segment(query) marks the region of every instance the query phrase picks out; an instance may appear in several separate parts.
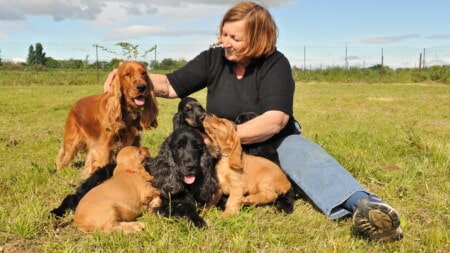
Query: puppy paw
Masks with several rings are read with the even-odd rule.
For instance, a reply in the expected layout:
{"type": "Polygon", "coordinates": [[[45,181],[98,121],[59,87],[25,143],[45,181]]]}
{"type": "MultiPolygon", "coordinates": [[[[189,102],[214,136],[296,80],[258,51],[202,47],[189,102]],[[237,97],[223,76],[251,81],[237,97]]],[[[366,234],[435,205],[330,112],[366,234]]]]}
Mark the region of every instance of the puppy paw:
{"type": "Polygon", "coordinates": [[[120,225],[121,229],[125,234],[136,233],[142,232],[145,228],[146,227],[145,223],[141,222],[120,222],[120,225]]]}
{"type": "Polygon", "coordinates": [[[224,212],[221,215],[222,218],[226,218],[233,215],[237,214],[239,211],[239,209],[234,209],[234,208],[232,209],[226,208],[224,212]]]}
{"type": "Polygon", "coordinates": [[[156,197],[154,198],[150,201],[148,205],[147,210],[151,212],[155,212],[157,208],[161,207],[162,201],[160,197],[156,197]]]}

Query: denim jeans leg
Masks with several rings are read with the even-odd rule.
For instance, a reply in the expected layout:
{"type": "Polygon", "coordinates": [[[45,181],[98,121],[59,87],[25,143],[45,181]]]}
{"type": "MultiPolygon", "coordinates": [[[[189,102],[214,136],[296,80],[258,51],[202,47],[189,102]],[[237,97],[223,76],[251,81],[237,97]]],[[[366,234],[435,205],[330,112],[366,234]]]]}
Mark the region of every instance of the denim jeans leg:
{"type": "Polygon", "coordinates": [[[304,192],[321,211],[330,219],[337,219],[351,213],[347,210],[339,206],[354,193],[360,191],[367,192],[355,178],[321,147],[301,135],[289,135],[278,142],[277,149],[282,169],[304,192]]]}

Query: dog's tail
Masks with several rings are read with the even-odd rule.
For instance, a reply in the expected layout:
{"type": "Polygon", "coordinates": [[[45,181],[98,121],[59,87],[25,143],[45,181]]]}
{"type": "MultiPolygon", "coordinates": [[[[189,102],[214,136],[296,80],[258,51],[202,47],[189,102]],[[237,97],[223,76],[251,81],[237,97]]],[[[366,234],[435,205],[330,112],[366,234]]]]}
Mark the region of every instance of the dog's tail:
{"type": "Polygon", "coordinates": [[[70,194],[65,197],[60,206],[52,210],[51,211],[51,212],[54,216],[58,218],[62,218],[65,214],[66,210],[75,210],[81,198],[76,194],[70,194]]]}
{"type": "Polygon", "coordinates": [[[294,211],[294,207],[295,195],[294,187],[291,187],[289,191],[286,193],[278,196],[278,197],[275,203],[278,211],[283,212],[289,214],[293,212],[294,211]]]}
{"type": "Polygon", "coordinates": [[[67,210],[75,210],[79,202],[84,196],[89,191],[96,186],[100,184],[112,176],[114,170],[116,166],[115,164],[109,164],[97,170],[79,186],[74,194],[70,194],[66,196],[59,207],[54,209],[50,211],[55,217],[59,218],[63,217],[67,210]]]}

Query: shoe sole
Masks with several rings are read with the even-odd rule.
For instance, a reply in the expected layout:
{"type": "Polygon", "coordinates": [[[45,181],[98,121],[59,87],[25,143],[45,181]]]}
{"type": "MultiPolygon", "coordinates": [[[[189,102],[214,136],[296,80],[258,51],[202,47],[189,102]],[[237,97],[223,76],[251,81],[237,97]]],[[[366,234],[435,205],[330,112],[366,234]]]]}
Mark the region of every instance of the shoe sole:
{"type": "Polygon", "coordinates": [[[388,205],[384,203],[373,202],[367,201],[363,208],[356,208],[353,216],[354,224],[355,228],[363,235],[367,236],[370,240],[374,241],[383,242],[390,242],[399,240],[403,238],[403,233],[400,227],[400,219],[397,211],[388,205]]]}

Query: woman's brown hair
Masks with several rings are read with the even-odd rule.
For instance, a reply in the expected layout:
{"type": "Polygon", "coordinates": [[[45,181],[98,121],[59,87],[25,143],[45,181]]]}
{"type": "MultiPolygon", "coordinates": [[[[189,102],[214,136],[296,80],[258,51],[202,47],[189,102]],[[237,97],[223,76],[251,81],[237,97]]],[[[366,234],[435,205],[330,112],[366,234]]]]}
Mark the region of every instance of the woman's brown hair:
{"type": "Polygon", "coordinates": [[[227,11],[222,20],[220,26],[220,32],[218,44],[222,44],[221,39],[222,32],[223,27],[226,22],[232,22],[244,20],[246,21],[244,40],[248,46],[241,52],[237,52],[242,56],[252,58],[257,58],[270,55],[275,51],[278,32],[277,27],[270,13],[263,7],[253,2],[245,1],[236,4],[227,11]]]}

